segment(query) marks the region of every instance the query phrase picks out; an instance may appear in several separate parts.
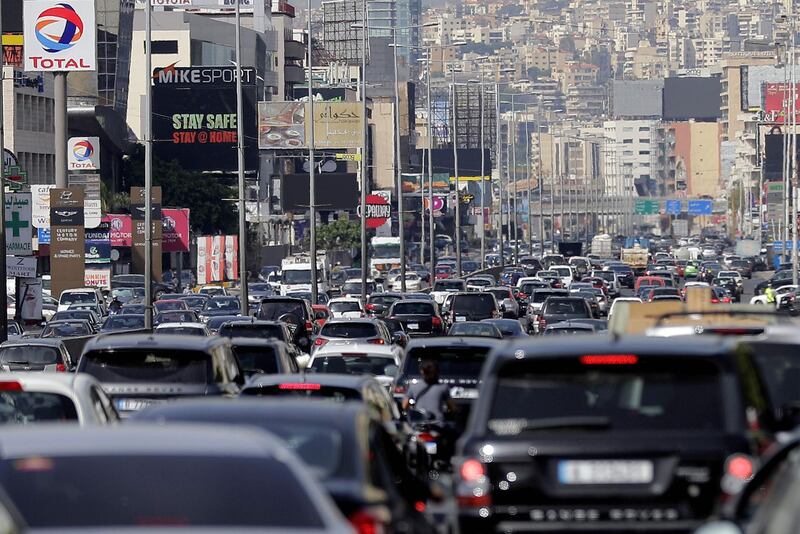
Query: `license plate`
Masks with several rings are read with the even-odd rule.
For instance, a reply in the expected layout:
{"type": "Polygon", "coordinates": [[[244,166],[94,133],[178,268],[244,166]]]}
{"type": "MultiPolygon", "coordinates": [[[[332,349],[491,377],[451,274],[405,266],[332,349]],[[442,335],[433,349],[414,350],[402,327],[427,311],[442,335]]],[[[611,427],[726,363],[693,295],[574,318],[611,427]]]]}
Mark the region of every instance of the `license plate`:
{"type": "Polygon", "coordinates": [[[458,322],[466,322],[467,320],[467,318],[462,316],[457,316],[456,318],[455,316],[455,321],[458,322]]]}
{"type": "Polygon", "coordinates": [[[152,405],[158,402],[153,400],[147,399],[130,399],[122,398],[115,401],[116,408],[120,411],[139,411],[144,409],[151,405],[152,405]]]}
{"type": "Polygon", "coordinates": [[[645,460],[590,460],[586,461],[578,460],[571,460],[558,462],[558,479],[561,484],[575,485],[594,484],[647,484],[652,482],[654,474],[653,462],[645,460]]]}
{"type": "Polygon", "coordinates": [[[413,330],[419,330],[420,328],[419,324],[417,323],[408,323],[407,325],[408,329],[413,330]]]}
{"type": "Polygon", "coordinates": [[[433,442],[424,442],[425,449],[427,454],[429,455],[433,455],[437,454],[437,443],[433,442]]]}

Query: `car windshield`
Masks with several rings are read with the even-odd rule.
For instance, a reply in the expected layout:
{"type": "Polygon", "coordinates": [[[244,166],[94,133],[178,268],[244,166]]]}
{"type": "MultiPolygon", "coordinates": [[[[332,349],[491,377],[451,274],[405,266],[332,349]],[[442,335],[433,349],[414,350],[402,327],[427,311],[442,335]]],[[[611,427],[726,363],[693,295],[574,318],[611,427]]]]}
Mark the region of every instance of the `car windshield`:
{"type": "Polygon", "coordinates": [[[198,308],[202,309],[208,299],[204,297],[198,297],[184,297],[180,299],[185,301],[188,307],[193,308],[198,308]]]}
{"type": "Polygon", "coordinates": [[[266,283],[252,283],[247,285],[250,292],[271,292],[271,286],[266,283]]]}
{"type": "Polygon", "coordinates": [[[371,323],[357,322],[327,322],[322,328],[320,332],[320,336],[335,338],[359,338],[380,337],[376,325],[371,323]]]}
{"type": "Polygon", "coordinates": [[[155,348],[153,349],[127,349],[89,352],[81,358],[81,371],[91,375],[103,383],[151,382],[197,384],[211,383],[210,357],[202,352],[155,348]]]}
{"type": "Polygon", "coordinates": [[[454,347],[449,345],[441,347],[425,347],[413,348],[409,350],[403,364],[403,375],[414,378],[421,376],[419,366],[424,360],[435,360],[438,364],[441,377],[457,377],[478,378],[483,364],[490,349],[489,347],[473,346],[454,347]]]}
{"type": "Polygon", "coordinates": [[[273,347],[269,346],[247,347],[249,346],[234,346],[233,351],[238,359],[243,370],[249,370],[264,374],[276,374],[280,372],[278,365],[278,355],[273,347]]]}
{"type": "Polygon", "coordinates": [[[505,289],[489,289],[484,292],[494,295],[497,300],[501,300],[513,298],[510,293],[509,290],[505,289]]]}
{"type": "Polygon", "coordinates": [[[69,323],[49,324],[42,330],[41,338],[60,337],[68,337],[88,335],[92,334],[91,330],[87,324],[82,322],[73,322],[69,323]]]}
{"type": "Polygon", "coordinates": [[[154,321],[157,324],[169,322],[197,322],[194,312],[183,310],[185,311],[169,311],[156,314],[154,321]]]}
{"type": "Polygon", "coordinates": [[[80,292],[76,293],[66,293],[61,296],[60,305],[70,305],[76,303],[96,303],[97,301],[95,293],[85,292],[80,292]]]}
{"type": "Polygon", "coordinates": [[[262,303],[258,315],[261,320],[276,320],[286,314],[291,314],[303,319],[304,317],[304,306],[300,301],[291,301],[267,301],[262,303]]]}
{"type": "Polygon", "coordinates": [[[0,363],[5,364],[18,364],[49,365],[56,364],[62,362],[60,352],[57,348],[53,347],[30,345],[17,345],[11,346],[0,347],[0,363]]]}
{"type": "Polygon", "coordinates": [[[53,393],[22,391],[2,391],[0,395],[0,424],[26,424],[46,422],[69,422],[78,420],[76,408],[72,400],[65,396],[53,393]]]}
{"type": "Polygon", "coordinates": [[[201,328],[195,328],[183,326],[167,326],[155,330],[156,333],[161,334],[181,335],[204,336],[206,335],[205,331],[201,328]]]}
{"type": "Polygon", "coordinates": [[[312,274],[310,269],[306,270],[284,270],[282,273],[282,279],[283,283],[288,284],[311,284],[312,274]]]}
{"type": "Polygon", "coordinates": [[[0,482],[28,526],[35,528],[100,528],[111,531],[115,527],[141,527],[145,525],[236,527],[271,527],[281,531],[297,528],[318,529],[324,524],[313,506],[304,508],[303,513],[297,513],[296,504],[309,502],[311,498],[287,465],[281,462],[249,457],[232,457],[222,454],[160,455],[154,452],[150,455],[91,455],[5,459],[0,466],[0,482]],[[265,480],[279,480],[280,484],[264,486],[265,480]]]}
{"type": "Polygon", "coordinates": [[[589,327],[569,326],[566,327],[564,326],[557,325],[553,327],[547,327],[543,334],[547,336],[558,335],[588,334],[593,333],[593,329],[589,327]]]}
{"type": "Polygon", "coordinates": [[[370,297],[369,302],[370,304],[389,305],[401,299],[401,296],[387,295],[380,295],[378,296],[374,296],[370,297]]]}
{"type": "Polygon", "coordinates": [[[479,286],[484,287],[493,285],[493,281],[486,279],[474,278],[476,279],[471,279],[467,280],[467,284],[473,286],[479,286]]]}
{"type": "Polygon", "coordinates": [[[377,376],[388,375],[387,367],[396,365],[391,357],[383,356],[371,356],[367,354],[352,353],[348,354],[325,356],[318,356],[314,358],[307,372],[312,372],[342,374],[351,374],[355,375],[366,374],[377,376]]]}
{"type": "Polygon", "coordinates": [[[647,358],[634,355],[625,355],[623,360],[593,355],[584,357],[533,360],[509,363],[500,371],[489,415],[488,429],[496,435],[513,435],[525,432],[571,430],[576,428],[651,431],[720,431],[725,420],[720,370],[713,362],[696,358],[676,357],[647,358]],[[703,403],[687,403],[686,399],[701,399],[703,403]]]}
{"type": "Polygon", "coordinates": [[[127,315],[117,315],[107,318],[100,331],[128,330],[129,329],[143,329],[145,322],[144,315],[136,315],[131,314],[127,315]]]}
{"type": "Polygon", "coordinates": [[[540,291],[538,290],[533,293],[531,301],[534,303],[542,303],[546,301],[549,297],[557,293],[550,291],[540,291]]]}
{"type": "Polygon", "coordinates": [[[181,301],[155,301],[154,306],[155,310],[160,312],[163,311],[170,311],[183,310],[187,307],[185,303],[181,301]]]}
{"type": "Polygon", "coordinates": [[[121,314],[125,315],[126,314],[144,315],[145,308],[144,305],[138,304],[127,304],[122,306],[121,310],[121,314]]]}
{"type": "Polygon", "coordinates": [[[361,311],[361,307],[360,302],[356,301],[340,301],[329,303],[329,308],[332,313],[359,312],[361,311]]]}
{"type": "Polygon", "coordinates": [[[204,311],[238,311],[240,306],[239,305],[238,299],[232,298],[212,298],[204,305],[204,311]]]}
{"type": "Polygon", "coordinates": [[[464,282],[459,280],[441,280],[434,283],[433,291],[460,291],[464,290],[465,286],[464,282]]]}
{"type": "Polygon", "coordinates": [[[219,335],[225,337],[232,338],[236,337],[270,339],[278,339],[283,340],[285,336],[282,324],[252,324],[248,322],[232,322],[227,324],[223,324],[219,330],[219,335]]]}
{"type": "Polygon", "coordinates": [[[576,299],[550,299],[545,304],[543,314],[548,315],[586,314],[586,307],[584,302],[576,299]]]}
{"type": "Polygon", "coordinates": [[[392,309],[392,314],[397,315],[433,315],[435,311],[433,303],[421,302],[397,302],[392,309]]]}
{"type": "MultiPolygon", "coordinates": [[[[341,293],[346,294],[360,294],[362,289],[362,284],[359,282],[348,282],[343,285],[341,289],[341,293]]],[[[375,290],[376,286],[374,282],[367,282],[366,291],[367,294],[372,294],[375,290]]]]}
{"type": "Polygon", "coordinates": [[[572,275],[571,270],[570,268],[566,267],[554,267],[551,269],[557,273],[559,277],[565,277],[570,276],[572,275]]]}
{"type": "Polygon", "coordinates": [[[451,309],[456,312],[468,312],[489,313],[496,309],[495,304],[495,300],[492,294],[486,293],[488,294],[479,294],[457,295],[452,304],[451,309]]]}

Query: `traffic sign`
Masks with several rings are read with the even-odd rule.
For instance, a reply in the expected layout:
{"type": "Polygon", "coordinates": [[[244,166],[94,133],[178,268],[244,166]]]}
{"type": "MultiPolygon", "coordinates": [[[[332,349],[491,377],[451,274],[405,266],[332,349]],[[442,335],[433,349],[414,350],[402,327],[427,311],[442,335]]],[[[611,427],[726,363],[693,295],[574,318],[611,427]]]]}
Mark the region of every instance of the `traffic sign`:
{"type": "Polygon", "coordinates": [[[713,200],[688,200],[687,205],[687,213],[690,215],[712,215],[713,209],[713,200]]]}
{"type": "Polygon", "coordinates": [[[660,210],[659,201],[655,200],[635,200],[634,210],[635,214],[644,215],[653,215],[658,214],[660,210]]]}
{"type": "Polygon", "coordinates": [[[391,206],[387,200],[383,196],[372,194],[366,196],[366,227],[371,228],[378,228],[387,222],[391,216],[391,206]]]}
{"type": "Polygon", "coordinates": [[[4,221],[6,244],[6,255],[28,256],[33,254],[32,241],[31,208],[31,193],[10,193],[5,195],[5,221],[4,221]]]}
{"type": "Polygon", "coordinates": [[[682,206],[680,200],[665,200],[665,213],[670,214],[677,215],[681,213],[682,206]]]}

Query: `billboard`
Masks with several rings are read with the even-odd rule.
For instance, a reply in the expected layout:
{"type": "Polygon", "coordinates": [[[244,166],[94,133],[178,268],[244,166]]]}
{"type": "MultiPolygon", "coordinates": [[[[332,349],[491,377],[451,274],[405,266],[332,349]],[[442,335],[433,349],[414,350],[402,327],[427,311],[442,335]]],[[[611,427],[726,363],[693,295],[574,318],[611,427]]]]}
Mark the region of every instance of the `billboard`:
{"type": "Polygon", "coordinates": [[[663,121],[686,121],[692,119],[703,121],[712,121],[721,117],[722,102],[721,97],[721,82],[719,77],[673,77],[664,79],[663,100],[663,121]]]}
{"type": "Polygon", "coordinates": [[[164,253],[179,252],[189,252],[190,227],[189,220],[190,209],[162,209],[162,250],[164,253]]]}
{"type": "Polygon", "coordinates": [[[238,278],[238,236],[233,235],[229,236],[217,235],[215,236],[201,236],[197,238],[197,283],[200,285],[227,280],[234,280],[238,278]]]}
{"type": "Polygon", "coordinates": [[[109,225],[111,247],[130,247],[132,244],[132,220],[130,215],[124,214],[109,214],[103,218],[103,222],[109,225]]]}
{"type": "MultiPolygon", "coordinates": [[[[324,173],[315,175],[315,180],[317,204],[317,209],[323,211],[347,210],[354,211],[359,199],[359,191],[355,173],[324,173]]],[[[309,201],[309,174],[291,174],[283,176],[281,183],[281,203],[284,211],[299,213],[308,211],[309,201]]]]}
{"type": "Polygon", "coordinates": [[[24,63],[24,54],[23,39],[22,35],[2,34],[2,64],[15,67],[22,68],[24,63]]]}
{"type": "Polygon", "coordinates": [[[111,262],[110,223],[101,223],[97,228],[91,229],[87,229],[85,233],[85,264],[106,264],[111,262]]]}
{"type": "Polygon", "coordinates": [[[94,0],[68,0],[64,1],[46,0],[24,0],[23,14],[24,63],[26,71],[96,71],[96,29],[94,0]]]}
{"type": "Polygon", "coordinates": [[[100,170],[100,144],[99,137],[73,137],[68,140],[67,150],[68,166],[69,170],[100,170]]]}
{"type": "MultiPolygon", "coordinates": [[[[364,136],[363,111],[361,103],[336,102],[314,102],[313,120],[314,146],[321,149],[330,148],[353,149],[362,147],[364,136]]],[[[307,136],[311,133],[306,131],[307,136]]]]}
{"type": "MultiPolygon", "coordinates": [[[[153,126],[155,155],[165,161],[177,160],[181,167],[190,171],[233,171],[237,169],[236,69],[232,67],[172,67],[155,70],[153,76],[153,126]]],[[[241,72],[243,87],[243,126],[246,170],[258,169],[258,155],[256,143],[255,75],[251,68],[241,72]]]]}
{"type": "Polygon", "coordinates": [[[260,149],[297,149],[306,147],[305,134],[305,104],[301,102],[258,102],[258,145],[260,149]]]}
{"type": "Polygon", "coordinates": [[[85,232],[83,216],[84,204],[84,192],[81,188],[71,187],[69,188],[54,188],[50,190],[50,211],[51,233],[50,255],[52,279],[52,295],[59,296],[63,290],[83,287],[85,282],[84,278],[85,264],[84,260],[85,248],[85,232]]]}
{"type": "MultiPolygon", "coordinates": [[[[787,83],[764,83],[762,92],[763,98],[763,103],[762,108],[765,114],[765,122],[784,124],[788,115],[786,108],[791,104],[791,84],[787,83]]],[[[800,118],[800,84],[795,84],[795,114],[796,118],[800,118]]]]}

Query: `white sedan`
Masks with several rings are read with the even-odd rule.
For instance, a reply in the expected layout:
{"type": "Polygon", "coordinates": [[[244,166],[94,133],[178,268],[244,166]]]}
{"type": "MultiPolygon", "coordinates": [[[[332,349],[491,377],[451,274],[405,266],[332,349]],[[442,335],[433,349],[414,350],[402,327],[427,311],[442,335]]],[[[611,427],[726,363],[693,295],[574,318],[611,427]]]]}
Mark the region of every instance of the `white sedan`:
{"type": "Polygon", "coordinates": [[[327,304],[333,318],[359,318],[365,316],[365,310],[363,304],[360,299],[349,297],[332,298],[327,304]]]}
{"type": "MultiPolygon", "coordinates": [[[[790,285],[781,286],[775,290],[776,298],[776,307],[779,305],[781,300],[787,295],[796,291],[799,286],[790,284],[790,285]]],[[[753,297],[750,301],[750,305],[751,304],[767,305],[767,298],[765,294],[761,294],[753,297]]]]}
{"type": "MultiPolygon", "coordinates": [[[[416,273],[412,273],[406,272],[405,279],[406,291],[413,292],[422,291],[429,288],[429,285],[416,273]]],[[[397,292],[401,291],[401,277],[398,275],[389,285],[390,290],[397,292]]]]}
{"type": "Polygon", "coordinates": [[[55,422],[76,423],[83,426],[115,423],[119,421],[119,416],[113,404],[96,379],[90,375],[82,373],[66,373],[46,372],[44,373],[1,373],[0,378],[0,423],[17,424],[51,423],[55,422]]]}
{"type": "Polygon", "coordinates": [[[403,350],[395,345],[376,345],[365,343],[330,342],[316,350],[309,360],[306,372],[317,373],[351,374],[355,375],[366,374],[374,376],[383,386],[390,387],[396,375],[403,356],[403,350]]]}

